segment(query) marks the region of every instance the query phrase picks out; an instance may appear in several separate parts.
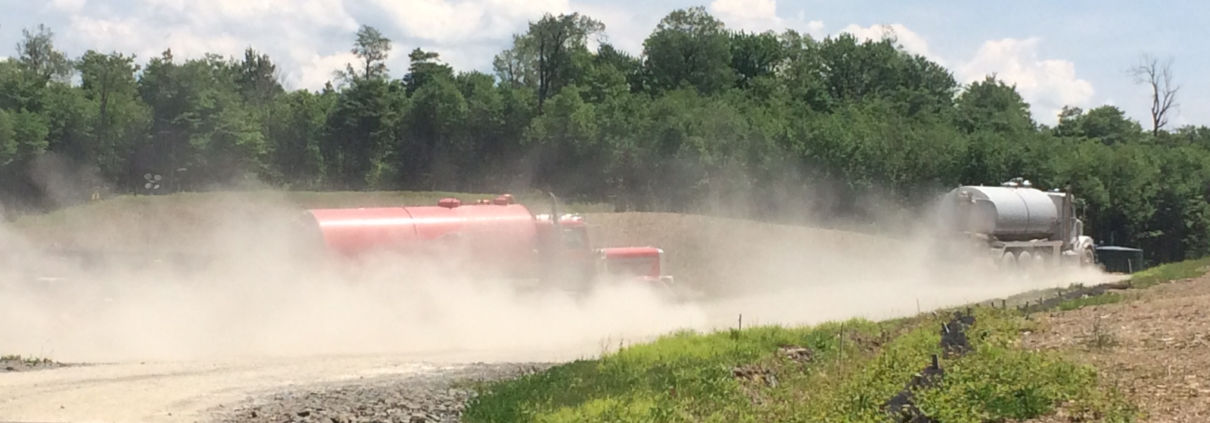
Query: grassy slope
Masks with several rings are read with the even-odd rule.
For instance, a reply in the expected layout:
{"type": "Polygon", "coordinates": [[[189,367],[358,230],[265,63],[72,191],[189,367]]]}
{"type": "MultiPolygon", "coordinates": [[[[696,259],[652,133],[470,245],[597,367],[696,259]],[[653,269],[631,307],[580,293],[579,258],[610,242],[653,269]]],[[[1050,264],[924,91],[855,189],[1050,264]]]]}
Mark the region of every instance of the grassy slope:
{"type": "MultiPolygon", "coordinates": [[[[930,314],[917,317],[877,323],[861,320],[798,328],[764,327],[703,334],[686,332],[669,335],[649,344],[629,347],[595,360],[575,361],[526,378],[487,385],[466,412],[466,420],[484,422],[507,421],[887,421],[882,405],[908,382],[913,374],[925,366],[930,355],[940,353],[938,325],[944,320],[930,314]],[[810,361],[791,360],[780,353],[778,348],[789,345],[808,347],[814,355],[810,361]],[[737,377],[734,369],[740,369],[745,376],[737,377]]],[[[1027,419],[1050,415],[1062,408],[1065,419],[1073,421],[1131,421],[1138,418],[1138,409],[1108,385],[1092,366],[1075,364],[1056,352],[1029,351],[1020,346],[1020,333],[1036,330],[1033,320],[1014,311],[977,308],[975,325],[969,333],[974,352],[957,358],[940,360],[946,376],[938,386],[915,393],[921,410],[941,422],[971,422],[1027,419]]],[[[1129,284],[1136,290],[1167,281],[1200,276],[1210,270],[1210,257],[1159,266],[1134,274],[1129,284]]],[[[1063,302],[1057,308],[1066,310],[1121,301],[1133,295],[1111,293],[1063,302]]]]}
{"type": "MultiPolygon", "coordinates": [[[[940,354],[940,317],[929,316],[878,323],[859,320],[800,328],[762,327],[730,332],[706,334],[677,333],[649,344],[627,348],[597,360],[576,361],[532,376],[488,386],[471,404],[464,417],[469,421],[605,422],[610,421],[833,421],[888,421],[882,405],[900,391],[915,373],[927,366],[931,354],[940,354]],[[813,355],[810,361],[794,360],[778,352],[785,345],[808,347],[813,355]],[[735,377],[735,368],[744,369],[757,377],[735,377]]],[[[1113,394],[1097,388],[1097,375],[1092,368],[1069,363],[1054,355],[1024,351],[1017,346],[1018,332],[1030,329],[1031,322],[1013,312],[987,308],[976,310],[976,323],[969,333],[974,350],[965,356],[940,360],[946,376],[939,385],[916,393],[920,410],[947,423],[1030,418],[1050,413],[1061,403],[1067,412],[1105,421],[1130,421],[1134,410],[1113,394]]]]}
{"type": "Polygon", "coordinates": [[[1168,281],[1197,277],[1207,273],[1210,269],[1210,257],[1188,260],[1180,262],[1161,265],[1144,270],[1133,274],[1128,284],[1134,288],[1144,288],[1168,281]]]}

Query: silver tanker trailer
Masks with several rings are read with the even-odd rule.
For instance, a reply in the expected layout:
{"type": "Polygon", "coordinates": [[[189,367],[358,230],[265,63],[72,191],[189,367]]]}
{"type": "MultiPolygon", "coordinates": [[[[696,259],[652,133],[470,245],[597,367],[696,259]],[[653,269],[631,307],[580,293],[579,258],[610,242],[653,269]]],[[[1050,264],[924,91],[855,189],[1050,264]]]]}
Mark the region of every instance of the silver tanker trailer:
{"type": "Polygon", "coordinates": [[[1091,265],[1095,263],[1093,238],[1083,235],[1083,223],[1076,215],[1073,196],[1069,193],[1036,189],[1026,180],[1016,178],[999,186],[961,186],[946,193],[942,199],[940,216],[944,225],[954,232],[960,233],[965,239],[975,241],[978,247],[987,248],[1000,263],[1006,265],[1066,264],[1091,265]]]}

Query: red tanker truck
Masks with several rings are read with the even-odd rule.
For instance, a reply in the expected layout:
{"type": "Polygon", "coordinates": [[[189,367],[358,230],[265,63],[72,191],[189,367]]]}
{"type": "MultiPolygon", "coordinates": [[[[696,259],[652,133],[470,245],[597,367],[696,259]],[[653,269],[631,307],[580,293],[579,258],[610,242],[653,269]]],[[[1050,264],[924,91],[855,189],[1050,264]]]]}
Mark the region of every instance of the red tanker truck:
{"type": "Polygon", "coordinates": [[[655,247],[592,248],[584,219],[578,215],[558,213],[557,206],[548,214],[533,214],[526,206],[516,203],[511,195],[507,194],[466,204],[455,198],[440,199],[436,206],[418,206],[358,208],[314,209],[306,211],[307,219],[318,231],[326,248],[340,256],[354,259],[374,254],[391,253],[410,259],[455,260],[459,271],[512,278],[555,280],[561,283],[585,283],[604,276],[641,279],[648,282],[671,283],[672,277],[663,274],[662,250],[655,247]]]}

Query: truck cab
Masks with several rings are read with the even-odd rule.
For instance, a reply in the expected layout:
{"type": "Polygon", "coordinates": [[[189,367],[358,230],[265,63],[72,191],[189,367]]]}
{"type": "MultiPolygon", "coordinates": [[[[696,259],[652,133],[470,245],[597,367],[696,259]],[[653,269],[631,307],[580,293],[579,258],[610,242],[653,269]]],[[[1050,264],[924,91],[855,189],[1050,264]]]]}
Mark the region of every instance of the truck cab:
{"type": "Polygon", "coordinates": [[[663,250],[655,247],[617,247],[613,248],[604,248],[597,250],[599,258],[599,274],[608,277],[637,279],[645,282],[669,284],[673,282],[672,276],[663,275],[663,250]]]}
{"type": "Polygon", "coordinates": [[[598,278],[628,279],[649,282],[672,283],[672,277],[663,274],[663,250],[655,247],[616,247],[592,249],[585,221],[581,216],[573,214],[564,214],[559,218],[558,232],[555,231],[550,214],[539,214],[534,218],[542,224],[539,232],[545,246],[556,261],[565,264],[564,268],[557,271],[574,272],[572,276],[582,280],[592,280],[598,278]]]}

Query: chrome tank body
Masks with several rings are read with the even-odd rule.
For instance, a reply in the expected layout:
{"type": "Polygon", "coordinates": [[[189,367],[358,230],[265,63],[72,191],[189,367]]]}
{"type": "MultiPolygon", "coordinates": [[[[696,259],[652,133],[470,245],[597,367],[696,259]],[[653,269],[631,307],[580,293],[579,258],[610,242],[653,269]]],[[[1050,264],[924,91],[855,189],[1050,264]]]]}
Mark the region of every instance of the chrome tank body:
{"type": "Polygon", "coordinates": [[[1055,197],[1041,190],[1025,187],[962,186],[950,191],[945,197],[943,216],[952,225],[961,231],[990,235],[1001,241],[1023,241],[1039,239],[1063,240],[1065,236],[1062,224],[1066,213],[1062,213],[1061,197],[1055,197]]]}

